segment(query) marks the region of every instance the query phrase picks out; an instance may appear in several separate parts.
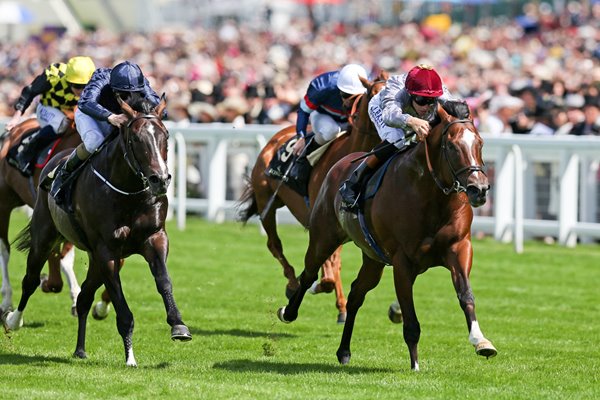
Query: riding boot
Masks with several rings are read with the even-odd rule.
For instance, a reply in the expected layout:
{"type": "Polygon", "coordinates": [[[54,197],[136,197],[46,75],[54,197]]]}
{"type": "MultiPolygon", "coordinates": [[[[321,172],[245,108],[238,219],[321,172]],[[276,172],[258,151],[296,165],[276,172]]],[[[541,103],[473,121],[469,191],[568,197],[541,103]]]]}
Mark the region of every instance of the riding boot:
{"type": "Polygon", "coordinates": [[[72,172],[76,170],[87,158],[87,157],[82,158],[78,155],[80,146],[73,151],[65,162],[63,167],[59,169],[57,176],[53,180],[50,192],[50,194],[55,200],[56,204],[61,204],[64,202],[64,198],[62,189],[65,183],[69,178],[72,172]]]}
{"type": "Polygon", "coordinates": [[[54,130],[49,124],[31,137],[24,149],[19,152],[15,158],[19,166],[19,168],[22,172],[30,174],[33,169],[35,159],[41,150],[56,137],[54,130]]]}
{"type": "Polygon", "coordinates": [[[342,198],[342,204],[343,208],[349,211],[354,211],[357,207],[360,192],[364,185],[365,181],[379,166],[387,161],[396,151],[396,147],[384,140],[373,149],[372,154],[362,161],[360,165],[354,170],[349,178],[340,186],[340,194],[342,198]]]}

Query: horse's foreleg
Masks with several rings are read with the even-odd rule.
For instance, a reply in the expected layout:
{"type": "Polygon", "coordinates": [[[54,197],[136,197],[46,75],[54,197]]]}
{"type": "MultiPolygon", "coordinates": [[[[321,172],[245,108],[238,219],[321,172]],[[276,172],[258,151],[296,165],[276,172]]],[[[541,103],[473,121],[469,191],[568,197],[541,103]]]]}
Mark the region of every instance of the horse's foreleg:
{"type": "Polygon", "coordinates": [[[63,287],[63,283],[60,271],[61,264],[60,245],[58,245],[54,248],[53,248],[48,258],[48,275],[43,275],[40,277],[41,281],[40,287],[44,293],[57,293],[61,292],[63,287]]]}
{"type": "Polygon", "coordinates": [[[286,296],[288,299],[295,290],[299,287],[299,282],[296,276],[295,270],[291,264],[288,261],[283,252],[283,247],[279,236],[278,236],[276,224],[276,209],[274,205],[264,218],[261,221],[262,225],[267,235],[267,246],[273,257],[279,261],[283,269],[284,276],[288,281],[286,288],[286,296]]]}
{"type": "Polygon", "coordinates": [[[419,371],[418,358],[418,344],[420,337],[420,326],[414,306],[413,293],[413,286],[416,276],[410,272],[406,261],[401,262],[394,259],[393,269],[394,273],[394,284],[397,297],[403,319],[403,336],[408,348],[411,362],[411,369],[415,371],[419,371]]]}
{"type": "Polygon", "coordinates": [[[61,252],[60,266],[61,270],[65,277],[68,285],[70,289],[70,295],[72,302],[72,308],[71,312],[73,316],[76,316],[76,304],[77,298],[81,290],[76,278],[74,270],[75,252],[73,244],[69,243],[65,243],[61,252]]]}
{"type": "Polygon", "coordinates": [[[10,284],[8,266],[10,255],[10,249],[7,241],[3,237],[0,240],[0,265],[2,277],[2,284],[0,289],[0,293],[2,297],[2,302],[0,305],[0,318],[4,312],[12,310],[12,288],[10,284]]]}
{"type": "Polygon", "coordinates": [[[89,256],[89,265],[86,278],[82,284],[81,290],[77,298],[76,304],[78,321],[78,331],[76,348],[74,353],[74,357],[82,358],[88,358],[85,350],[86,328],[87,319],[91,306],[93,302],[95,293],[102,283],[102,278],[98,266],[94,265],[94,260],[89,256]]]}
{"type": "MultiPolygon", "coordinates": [[[[172,284],[167,269],[166,260],[168,245],[168,237],[164,231],[160,231],[149,238],[146,242],[142,254],[148,263],[154,278],[158,292],[162,296],[167,314],[167,321],[171,328],[171,336],[172,340],[188,341],[192,339],[192,335],[188,328],[184,323],[173,296],[172,289],[172,284]]],[[[116,304],[110,292],[110,296],[116,309],[116,304]]]]}
{"type": "Polygon", "coordinates": [[[336,250],[325,262],[321,268],[322,272],[321,280],[314,282],[309,291],[310,294],[328,293],[335,289],[336,297],[336,306],[338,310],[338,315],[337,322],[342,325],[346,319],[346,299],[343,292],[343,287],[341,277],[341,254],[342,246],[339,246],[336,250]]]}
{"type": "Polygon", "coordinates": [[[472,247],[470,241],[466,240],[455,245],[447,256],[448,267],[450,270],[453,283],[460,305],[464,313],[469,331],[469,341],[475,348],[477,354],[488,358],[496,355],[497,351],[491,342],[483,335],[476,317],[475,310],[475,305],[473,293],[471,288],[469,276],[472,263],[472,247]]]}
{"type": "Polygon", "coordinates": [[[359,309],[364,302],[367,293],[379,284],[383,271],[385,265],[369,258],[363,252],[363,263],[357,277],[352,284],[347,303],[347,315],[339,348],[336,353],[338,360],[341,364],[348,364],[351,357],[350,345],[356,316],[359,309]]]}
{"type": "MultiPolygon", "coordinates": [[[[107,317],[110,310],[110,305],[111,301],[107,290],[105,289],[101,294],[101,300],[99,301],[93,306],[92,313],[93,318],[97,320],[102,320],[107,317]]],[[[124,263],[124,259],[120,259],[119,270],[123,267],[124,263]]]]}

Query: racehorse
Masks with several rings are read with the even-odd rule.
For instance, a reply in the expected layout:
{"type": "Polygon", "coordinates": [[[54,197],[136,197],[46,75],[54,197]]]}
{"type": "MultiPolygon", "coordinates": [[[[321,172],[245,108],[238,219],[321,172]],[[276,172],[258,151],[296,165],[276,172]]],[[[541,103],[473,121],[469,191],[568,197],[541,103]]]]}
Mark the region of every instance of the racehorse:
{"type": "MultiPolygon", "coordinates": [[[[123,340],[127,366],[137,366],[132,347],[133,317],[124,296],[119,275],[120,260],[132,254],[141,254],[148,263],[165,306],[173,340],[191,340],[191,333],[182,320],[172,294],[172,285],[167,269],[168,237],[164,227],[168,204],[166,193],[171,177],[167,168],[168,132],[161,120],[166,104],[164,96],[156,107],[144,99],[130,106],[119,98],[122,110],[129,118],[127,124],[121,127],[118,135],[95,153],[81,172],[70,196],[73,214],[57,205],[45,188],[40,187],[39,195],[29,226],[17,237],[17,249],[30,249],[27,260],[27,273],[23,279],[21,300],[16,311],[8,314],[4,322],[6,330],[18,329],[22,323],[24,308],[39,282],[39,272],[48,253],[55,243],[68,239],[89,255],[89,269],[77,300],[78,333],[75,357],[87,358],[85,350],[86,322],[97,289],[103,284],[108,291],[116,312],[117,328],[123,340]]],[[[59,162],[55,157],[42,173],[49,173],[59,162]]]]}
{"type": "Polygon", "coordinates": [[[484,205],[489,188],[488,179],[483,170],[482,149],[483,141],[473,123],[465,103],[453,102],[446,111],[442,106],[438,107],[439,123],[433,126],[426,140],[391,159],[374,197],[364,201],[363,210],[358,215],[341,209],[341,200],[338,190],[354,169],[352,162],[359,154],[351,154],[339,161],[329,172],[318,195],[310,217],[309,232],[310,239],[305,258],[305,268],[299,277],[300,286],[289,301],[288,305],[277,310],[280,320],[287,323],[295,320],[305,293],[317,276],[320,264],[342,243],[353,241],[362,251],[362,266],[356,279],[352,284],[347,305],[347,317],[337,355],[340,363],[347,364],[351,358],[350,343],[357,312],[363,303],[367,292],[378,285],[386,264],[392,264],[396,294],[402,312],[404,339],[408,347],[412,370],[419,370],[417,348],[420,335],[420,327],[413,303],[413,285],[418,275],[435,266],[443,266],[450,270],[452,281],[467,322],[470,343],[475,346],[476,354],[488,357],[496,356],[497,352],[492,343],[483,336],[476,318],[474,299],[469,280],[473,253],[470,231],[473,217],[472,207],[484,205]]]}
{"type": "MultiPolygon", "coordinates": [[[[16,208],[25,205],[33,207],[37,196],[37,187],[41,171],[41,166],[36,167],[32,176],[28,178],[23,175],[8,162],[8,152],[10,148],[19,144],[22,137],[29,133],[39,129],[39,124],[36,118],[25,120],[10,131],[0,149],[0,211],[0,267],[2,271],[2,285],[1,289],[2,301],[0,305],[0,316],[6,311],[12,310],[12,289],[9,278],[8,265],[10,250],[8,238],[8,232],[11,212],[16,208]]],[[[75,304],[80,288],[75,276],[73,267],[74,261],[74,252],[72,244],[64,243],[63,248],[57,247],[50,253],[48,260],[49,270],[47,278],[42,281],[41,289],[45,292],[52,292],[57,293],[62,290],[63,284],[60,271],[64,272],[70,291],[70,296],[72,301],[71,312],[75,316],[75,304]]],[[[52,145],[51,158],[62,150],[77,146],[81,141],[73,125],[56,141],[52,145]]]]}
{"type": "MultiPolygon", "coordinates": [[[[267,246],[275,258],[282,264],[285,278],[289,279],[285,290],[288,297],[298,288],[299,284],[295,271],[284,255],[282,244],[277,232],[276,217],[276,209],[285,205],[303,226],[308,227],[310,208],[329,169],[342,157],[352,152],[370,150],[381,141],[368,115],[368,101],[383,88],[389,74],[383,70],[372,83],[361,78],[361,81],[367,90],[366,94],[353,96],[346,101],[347,108],[351,110],[349,121],[350,129],[332,142],[313,168],[308,185],[309,206],[303,197],[285,185],[281,186],[274,204],[261,221],[267,235],[267,246]]],[[[279,148],[296,134],[294,126],[290,126],[275,134],[261,151],[253,168],[249,182],[241,198],[240,203],[249,203],[241,213],[241,221],[246,222],[254,215],[260,215],[277,187],[279,181],[265,175],[265,171],[279,148]]],[[[341,265],[341,246],[323,263],[322,277],[314,292],[330,292],[335,288],[336,296],[336,306],[338,310],[338,323],[344,323],[346,315],[346,300],[344,296],[340,275],[341,265]]]]}

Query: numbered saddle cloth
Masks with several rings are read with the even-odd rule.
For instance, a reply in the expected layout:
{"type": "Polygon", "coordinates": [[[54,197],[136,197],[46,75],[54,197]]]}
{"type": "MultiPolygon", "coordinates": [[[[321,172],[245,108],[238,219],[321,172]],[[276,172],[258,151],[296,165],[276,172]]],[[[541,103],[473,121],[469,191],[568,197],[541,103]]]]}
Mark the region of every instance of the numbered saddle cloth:
{"type": "MultiPolygon", "coordinates": [[[[299,194],[305,198],[308,194],[308,183],[312,169],[312,167],[306,157],[293,157],[292,149],[297,140],[297,136],[294,136],[280,147],[275,155],[272,159],[265,173],[269,177],[280,180],[284,177],[284,183],[299,194]],[[293,160],[295,160],[294,164],[285,178],[285,174],[293,160]]],[[[309,143],[310,136],[305,139],[309,143]]]]}

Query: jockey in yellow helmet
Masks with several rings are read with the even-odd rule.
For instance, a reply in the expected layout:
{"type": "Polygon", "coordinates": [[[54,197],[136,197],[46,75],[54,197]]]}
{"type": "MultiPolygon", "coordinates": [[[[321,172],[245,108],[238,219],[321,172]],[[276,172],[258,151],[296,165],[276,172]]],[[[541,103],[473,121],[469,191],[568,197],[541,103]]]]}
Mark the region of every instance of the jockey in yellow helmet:
{"type": "Polygon", "coordinates": [[[26,171],[31,168],[32,160],[44,146],[65,132],[71,122],[64,112],[72,112],[77,104],[81,92],[90,79],[96,68],[91,58],[83,56],[77,56],[70,59],[66,63],[55,63],[50,65],[27,86],[23,89],[19,98],[14,107],[16,111],[12,118],[6,125],[7,130],[12,129],[20,120],[23,113],[30,105],[35,97],[40,95],[40,100],[35,111],[41,130],[28,142],[27,147],[16,156],[21,170],[26,171]]]}

